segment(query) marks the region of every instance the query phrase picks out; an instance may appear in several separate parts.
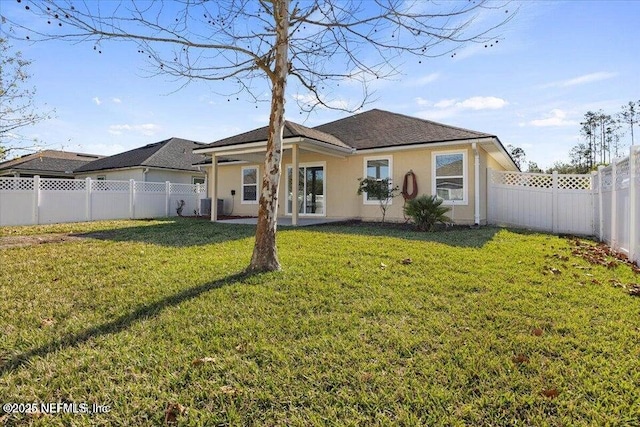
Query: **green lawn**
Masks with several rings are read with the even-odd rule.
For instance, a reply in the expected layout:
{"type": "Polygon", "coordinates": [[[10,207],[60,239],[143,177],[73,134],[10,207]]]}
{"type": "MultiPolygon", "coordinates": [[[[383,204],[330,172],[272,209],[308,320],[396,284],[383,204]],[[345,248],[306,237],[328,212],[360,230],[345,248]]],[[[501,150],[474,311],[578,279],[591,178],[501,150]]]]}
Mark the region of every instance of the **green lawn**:
{"type": "Polygon", "coordinates": [[[278,242],[283,271],[247,277],[241,274],[251,256],[253,227],[215,224],[187,219],[166,221],[125,221],[0,229],[0,237],[64,233],[88,233],[80,240],[0,249],[0,402],[70,402],[109,405],[112,410],[104,414],[6,415],[0,409],[0,425],[163,425],[168,404],[180,404],[185,411],[175,410],[178,425],[361,425],[640,425],[640,298],[630,296],[618,284],[639,283],[628,266],[596,267],[571,254],[571,241],[553,236],[488,228],[421,233],[370,226],[330,226],[296,229],[280,228],[278,242]]]}

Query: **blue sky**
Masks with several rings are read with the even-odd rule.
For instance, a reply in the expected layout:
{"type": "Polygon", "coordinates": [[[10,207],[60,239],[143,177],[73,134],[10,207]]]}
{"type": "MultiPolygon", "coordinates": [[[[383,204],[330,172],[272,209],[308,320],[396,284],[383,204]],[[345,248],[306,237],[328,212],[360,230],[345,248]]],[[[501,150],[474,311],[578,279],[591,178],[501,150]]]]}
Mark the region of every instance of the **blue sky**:
{"type": "MultiPolygon", "coordinates": [[[[514,2],[510,7],[520,7],[518,15],[501,30],[500,42],[489,49],[475,44],[458,50],[455,57],[446,56],[421,61],[408,59],[402,67],[404,75],[392,81],[376,82],[374,100],[365,109],[378,108],[498,135],[502,142],[524,148],[528,159],[546,168],[558,160],[567,161],[569,149],[579,141],[579,123],[586,111],[601,109],[613,115],[628,101],[640,101],[640,1],[542,1],[538,2],[514,2]]],[[[48,148],[108,155],[175,136],[203,142],[208,142],[268,124],[269,103],[251,103],[246,96],[223,96],[227,88],[217,83],[194,82],[181,89],[181,83],[165,77],[149,77],[143,55],[137,54],[137,47],[124,43],[106,43],[101,55],[94,53],[92,44],[72,44],[57,41],[31,44],[12,40],[13,47],[32,61],[30,83],[37,88],[36,102],[42,109],[55,108],[57,117],[26,129],[23,133],[39,139],[48,148]]],[[[309,115],[301,114],[290,90],[286,113],[289,120],[312,126],[347,116],[344,112],[320,109],[309,115]]],[[[21,18],[25,11],[15,2],[1,1],[0,13],[10,18],[21,18]]],[[[351,101],[349,87],[337,95],[337,101],[351,101]]]]}

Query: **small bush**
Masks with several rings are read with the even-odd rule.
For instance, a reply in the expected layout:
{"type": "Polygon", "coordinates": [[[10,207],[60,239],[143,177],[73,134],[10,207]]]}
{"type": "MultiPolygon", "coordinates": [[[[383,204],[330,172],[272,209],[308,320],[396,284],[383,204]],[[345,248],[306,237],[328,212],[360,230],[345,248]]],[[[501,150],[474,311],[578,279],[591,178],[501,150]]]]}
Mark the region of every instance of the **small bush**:
{"type": "Polygon", "coordinates": [[[405,215],[410,216],[420,231],[432,231],[436,223],[444,223],[451,222],[451,220],[446,214],[451,208],[441,206],[443,200],[435,196],[422,195],[412,200],[408,201],[404,209],[405,215]]]}

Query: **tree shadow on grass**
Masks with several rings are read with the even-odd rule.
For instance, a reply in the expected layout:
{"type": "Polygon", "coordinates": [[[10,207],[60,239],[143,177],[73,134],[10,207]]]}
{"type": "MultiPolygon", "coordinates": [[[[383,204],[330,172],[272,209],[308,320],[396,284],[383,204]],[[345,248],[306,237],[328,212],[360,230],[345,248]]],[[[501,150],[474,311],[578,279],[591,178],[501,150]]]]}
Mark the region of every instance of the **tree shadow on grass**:
{"type": "Polygon", "coordinates": [[[218,280],[190,288],[157,301],[143,306],[110,322],[95,326],[73,334],[68,334],[45,345],[23,352],[0,364],[0,376],[25,366],[34,358],[43,357],[51,353],[68,348],[76,347],[96,337],[116,334],[129,328],[139,322],[158,316],[167,308],[176,306],[184,302],[195,298],[209,291],[240,282],[254,275],[246,272],[242,272],[227,276],[218,280]]]}
{"type": "Polygon", "coordinates": [[[82,233],[76,233],[70,234],[75,237],[122,242],[140,242],[164,246],[179,247],[199,246],[246,238],[255,236],[255,226],[217,223],[212,223],[208,221],[191,219],[170,219],[157,224],[157,220],[153,220],[154,224],[120,228],[107,229],[82,233]]]}
{"type": "Polygon", "coordinates": [[[484,226],[474,228],[467,226],[453,226],[449,227],[439,226],[432,232],[420,232],[411,224],[388,223],[384,224],[379,223],[351,221],[347,223],[334,223],[309,227],[305,227],[304,231],[317,231],[342,234],[349,234],[365,236],[390,237],[416,241],[435,242],[458,247],[481,248],[495,236],[502,229],[498,227],[484,226]]]}

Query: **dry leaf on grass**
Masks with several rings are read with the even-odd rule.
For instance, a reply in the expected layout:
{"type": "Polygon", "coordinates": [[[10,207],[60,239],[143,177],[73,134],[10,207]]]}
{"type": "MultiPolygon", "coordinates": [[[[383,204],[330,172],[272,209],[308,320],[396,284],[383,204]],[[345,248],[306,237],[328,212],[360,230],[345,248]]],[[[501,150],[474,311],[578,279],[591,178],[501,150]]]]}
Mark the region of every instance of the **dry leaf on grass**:
{"type": "Polygon", "coordinates": [[[380,268],[383,270],[386,269],[387,265],[381,262],[380,264],[380,268]]]}
{"type": "Polygon", "coordinates": [[[192,363],[193,366],[198,366],[207,363],[211,363],[215,362],[215,359],[211,357],[205,357],[203,358],[199,358],[194,360],[192,363]]]}
{"type": "Polygon", "coordinates": [[[412,263],[412,259],[410,258],[406,258],[402,260],[401,263],[405,265],[408,265],[412,263]]]}
{"type": "Polygon", "coordinates": [[[220,386],[220,391],[225,394],[229,395],[233,395],[238,393],[238,390],[231,386],[226,385],[221,387],[220,386]]]}
{"type": "Polygon", "coordinates": [[[177,423],[178,416],[186,414],[186,407],[178,403],[169,403],[165,411],[165,424],[173,424],[177,423]]]}
{"type": "Polygon", "coordinates": [[[540,328],[534,328],[532,331],[532,335],[537,336],[539,336],[538,337],[543,335],[543,330],[540,328]]]}
{"type": "Polygon", "coordinates": [[[53,318],[44,318],[42,319],[41,320],[41,327],[48,327],[53,326],[55,322],[53,318]]]}
{"type": "Polygon", "coordinates": [[[629,295],[634,296],[640,296],[640,285],[635,285],[631,286],[628,292],[629,292],[629,295]]]}
{"type": "Polygon", "coordinates": [[[518,354],[512,358],[512,361],[517,364],[524,364],[529,362],[529,358],[523,354],[518,354]]]}
{"type": "Polygon", "coordinates": [[[555,398],[559,396],[559,392],[558,391],[556,388],[549,388],[551,389],[546,389],[542,391],[542,395],[549,398],[555,398]]]}

